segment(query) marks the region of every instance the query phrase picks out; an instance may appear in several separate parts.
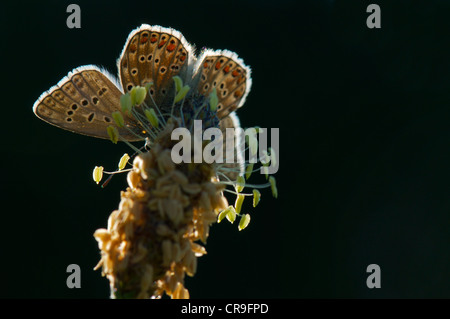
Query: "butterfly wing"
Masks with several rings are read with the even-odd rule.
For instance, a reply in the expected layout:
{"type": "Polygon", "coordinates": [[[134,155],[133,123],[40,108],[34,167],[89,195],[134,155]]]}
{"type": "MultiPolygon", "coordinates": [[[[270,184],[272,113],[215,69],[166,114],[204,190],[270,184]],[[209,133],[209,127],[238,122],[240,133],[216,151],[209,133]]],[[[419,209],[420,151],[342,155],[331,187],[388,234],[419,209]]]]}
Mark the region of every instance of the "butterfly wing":
{"type": "MultiPolygon", "coordinates": [[[[178,75],[184,80],[190,77],[193,71],[189,69],[190,61],[195,60],[193,49],[180,32],[170,28],[165,28],[158,26],[151,26],[145,24],[130,33],[121,55],[118,61],[118,65],[120,81],[125,92],[129,91],[135,86],[144,86],[148,83],[154,83],[149,92],[158,107],[167,105],[171,105],[174,95],[174,85],[172,77],[178,75]]],[[[152,106],[154,102],[148,97],[146,101],[148,105],[152,106]]]]}
{"type": "Polygon", "coordinates": [[[211,51],[213,50],[205,50],[199,58],[195,67],[195,80],[192,82],[196,84],[197,90],[201,95],[208,96],[215,87],[219,101],[217,114],[219,118],[224,118],[232,112],[243,105],[251,87],[251,71],[235,53],[225,50],[211,51]]]}
{"type": "MultiPolygon", "coordinates": [[[[62,79],[58,84],[42,94],[33,107],[34,113],[41,119],[55,126],[77,133],[105,139],[110,138],[107,132],[107,127],[111,125],[116,126],[112,118],[111,113],[120,109],[120,97],[122,93],[114,82],[114,78],[105,71],[93,66],[83,66],[75,69],[62,79]]],[[[143,139],[138,137],[125,128],[118,128],[119,134],[125,139],[131,141],[137,141],[143,139]]],[[[137,133],[141,131],[138,124],[134,118],[124,116],[125,122],[129,128],[137,133]]]]}
{"type": "MultiPolygon", "coordinates": [[[[220,165],[232,170],[224,174],[231,180],[236,180],[239,175],[243,175],[245,169],[244,154],[243,152],[245,144],[244,135],[242,130],[236,130],[241,127],[239,120],[236,114],[233,112],[228,115],[228,116],[220,120],[219,126],[222,132],[223,140],[223,151],[224,163],[220,165]],[[227,163],[225,162],[227,151],[230,147],[234,149],[234,154],[233,163],[227,163]],[[234,128],[235,132],[234,141],[226,138],[226,128],[234,128]]],[[[225,178],[221,178],[222,181],[225,178]]]]}

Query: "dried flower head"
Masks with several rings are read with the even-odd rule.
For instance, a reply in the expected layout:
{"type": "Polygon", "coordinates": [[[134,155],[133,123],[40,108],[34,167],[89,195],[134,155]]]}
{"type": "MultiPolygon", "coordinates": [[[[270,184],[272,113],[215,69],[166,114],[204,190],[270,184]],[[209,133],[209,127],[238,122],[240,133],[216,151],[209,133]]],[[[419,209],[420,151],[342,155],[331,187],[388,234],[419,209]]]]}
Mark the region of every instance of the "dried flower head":
{"type": "MultiPolygon", "coordinates": [[[[175,128],[186,127],[192,129],[192,121],[202,114],[202,120],[206,119],[207,127],[219,126],[211,107],[211,100],[216,104],[214,94],[209,101],[202,96],[192,97],[186,100],[180,99],[178,95],[185,87],[179,78],[174,81],[179,89],[173,109],[180,109],[169,116],[157,116],[155,111],[144,104],[145,95],[140,97],[141,105],[137,106],[135,101],[123,108],[135,115],[150,138],[147,142],[148,151],[138,151],[130,170],[123,170],[130,157],[126,153],[120,160],[119,171],[128,171],[127,179],[129,187],[122,193],[119,208],[110,215],[107,229],[98,229],[94,235],[101,251],[101,259],[96,268],[102,267],[102,272],[110,280],[111,296],[115,298],[160,298],[164,293],[173,298],[189,298],[189,293],[184,284],[185,274],[193,277],[197,268],[197,258],[205,254],[207,250],[197,242],[205,244],[212,224],[225,218],[232,223],[239,217],[238,230],[246,229],[250,221],[250,215],[241,213],[242,204],[246,196],[253,196],[254,207],[259,202],[261,194],[255,188],[252,193],[242,193],[244,188],[263,187],[272,187],[275,196],[275,181],[272,175],[269,183],[262,185],[252,185],[245,182],[254,170],[254,163],[250,163],[245,167],[216,162],[184,163],[175,164],[171,156],[172,149],[177,142],[171,138],[175,128]],[[224,192],[236,194],[235,205],[229,205],[224,192]],[[195,115],[184,112],[183,104],[189,105],[195,115]]],[[[250,139],[249,148],[255,143],[254,139],[250,139]]],[[[120,135],[110,138],[114,143],[120,135]]],[[[208,143],[203,143],[202,148],[206,147],[208,143]]],[[[129,99],[123,98],[125,104],[129,99]]]]}
{"type": "Polygon", "coordinates": [[[224,184],[214,183],[215,173],[213,165],[204,163],[192,165],[188,164],[174,164],[171,159],[171,148],[174,143],[169,136],[177,123],[170,121],[156,139],[150,151],[142,153],[134,159],[133,168],[128,174],[128,189],[122,193],[119,208],[111,214],[108,223],[108,228],[96,230],[94,237],[98,240],[102,256],[101,260],[97,267],[103,266],[103,273],[109,278],[113,296],[123,298],[138,298],[161,297],[163,292],[174,298],[186,298],[190,296],[184,285],[185,273],[193,277],[197,267],[197,257],[206,253],[206,249],[195,242],[200,239],[204,244],[208,236],[210,225],[215,222],[220,211],[229,206],[223,194],[224,184]]]}

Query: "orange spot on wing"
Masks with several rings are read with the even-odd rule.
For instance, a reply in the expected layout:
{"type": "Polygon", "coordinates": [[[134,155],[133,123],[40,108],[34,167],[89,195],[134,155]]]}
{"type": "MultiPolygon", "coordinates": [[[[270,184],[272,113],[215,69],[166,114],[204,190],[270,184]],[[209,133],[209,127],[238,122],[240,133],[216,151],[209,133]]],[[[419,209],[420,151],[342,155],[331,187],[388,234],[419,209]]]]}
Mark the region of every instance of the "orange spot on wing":
{"type": "Polygon", "coordinates": [[[230,67],[228,66],[227,66],[222,70],[226,73],[228,73],[230,71],[230,67]]]}
{"type": "Polygon", "coordinates": [[[205,67],[203,68],[207,68],[208,67],[208,63],[206,61],[203,66],[205,67]]]}
{"type": "Polygon", "coordinates": [[[171,52],[175,50],[175,44],[172,44],[172,43],[167,46],[167,51],[171,52]]]}
{"type": "Polygon", "coordinates": [[[242,96],[242,92],[237,90],[237,91],[234,92],[234,96],[237,98],[240,98],[238,97],[242,96]]]}
{"type": "Polygon", "coordinates": [[[134,43],[130,45],[130,52],[132,52],[132,53],[136,52],[137,48],[136,43],[135,45],[134,43]]]}
{"type": "Polygon", "coordinates": [[[245,76],[243,74],[237,81],[238,84],[240,84],[245,80],[245,76]]]}
{"type": "Polygon", "coordinates": [[[146,44],[144,43],[148,42],[148,36],[143,36],[142,38],[141,36],[140,43],[142,44],[146,44]]]}
{"type": "Polygon", "coordinates": [[[155,43],[157,40],[157,39],[156,35],[153,35],[150,41],[151,43],[155,43]]]}
{"type": "Polygon", "coordinates": [[[215,66],[216,71],[217,70],[221,67],[221,63],[219,62],[217,62],[215,66]]]}
{"type": "Polygon", "coordinates": [[[161,48],[163,45],[164,47],[164,45],[166,42],[166,40],[164,40],[160,41],[160,43],[158,44],[158,48],[161,48]]]}
{"type": "Polygon", "coordinates": [[[181,62],[185,61],[186,57],[186,55],[184,55],[180,57],[180,61],[183,61],[181,62]]]}
{"type": "Polygon", "coordinates": [[[239,75],[239,72],[236,70],[235,69],[232,73],[232,76],[235,77],[239,75]]]}

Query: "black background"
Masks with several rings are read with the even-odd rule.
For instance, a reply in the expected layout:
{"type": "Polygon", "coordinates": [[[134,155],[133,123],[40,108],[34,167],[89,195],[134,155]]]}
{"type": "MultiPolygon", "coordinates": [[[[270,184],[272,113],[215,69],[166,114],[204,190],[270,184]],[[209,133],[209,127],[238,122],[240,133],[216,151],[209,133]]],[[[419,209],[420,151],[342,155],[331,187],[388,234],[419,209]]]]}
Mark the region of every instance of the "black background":
{"type": "Polygon", "coordinates": [[[244,207],[253,216],[249,227],[241,232],[226,222],[213,226],[206,246],[208,254],[200,259],[196,276],[186,280],[192,298],[450,298],[450,169],[450,107],[449,22],[450,3],[446,1],[373,1],[381,6],[382,29],[367,29],[366,1],[256,1],[77,1],[81,8],[82,29],[67,29],[66,24],[68,1],[8,2],[1,5],[0,18],[1,27],[2,115],[0,243],[0,298],[109,298],[108,281],[92,270],[99,259],[97,244],[92,235],[97,228],[105,227],[110,213],[119,204],[119,192],[126,187],[125,175],[115,178],[105,190],[92,181],[92,169],[96,164],[112,170],[128,147],[67,132],[46,124],[35,117],[31,108],[37,98],[75,67],[88,64],[102,65],[115,75],[117,59],[129,33],[143,23],[174,27],[199,48],[228,49],[237,52],[253,70],[253,87],[244,107],[238,111],[242,126],[280,127],[280,171],[276,174],[280,198],[272,199],[269,190],[262,191],[262,201],[256,209],[244,207]],[[73,263],[81,265],[81,289],[68,289],[66,267],[73,263]],[[381,289],[368,289],[366,267],[373,262],[381,267],[381,289]]]}

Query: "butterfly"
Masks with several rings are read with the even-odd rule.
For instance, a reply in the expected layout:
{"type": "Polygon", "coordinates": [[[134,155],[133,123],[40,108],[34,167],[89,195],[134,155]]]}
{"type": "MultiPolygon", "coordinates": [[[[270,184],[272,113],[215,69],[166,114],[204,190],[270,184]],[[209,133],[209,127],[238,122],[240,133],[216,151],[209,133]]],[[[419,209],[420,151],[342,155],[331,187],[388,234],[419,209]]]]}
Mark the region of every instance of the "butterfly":
{"type": "MultiPolygon", "coordinates": [[[[218,50],[204,49],[198,58],[196,57],[194,47],[188,43],[181,33],[171,28],[143,24],[129,34],[122,52],[117,62],[118,80],[106,70],[93,65],[87,65],[76,68],[55,85],[41,95],[34,104],[33,111],[37,117],[57,127],[77,133],[99,138],[110,139],[106,127],[116,125],[111,116],[112,112],[120,110],[120,97],[137,86],[143,86],[152,83],[145,101],[150,104],[154,103],[163,109],[171,105],[175,94],[174,76],[178,76],[193,89],[192,93],[207,97],[215,89],[218,98],[217,113],[220,130],[240,127],[238,118],[234,111],[243,105],[250,90],[252,82],[250,68],[233,52],[226,50],[218,50]]],[[[130,128],[137,132],[141,129],[137,120],[131,115],[123,114],[124,121],[129,129],[117,127],[120,136],[131,142],[144,139],[130,132],[130,128]]]]}

